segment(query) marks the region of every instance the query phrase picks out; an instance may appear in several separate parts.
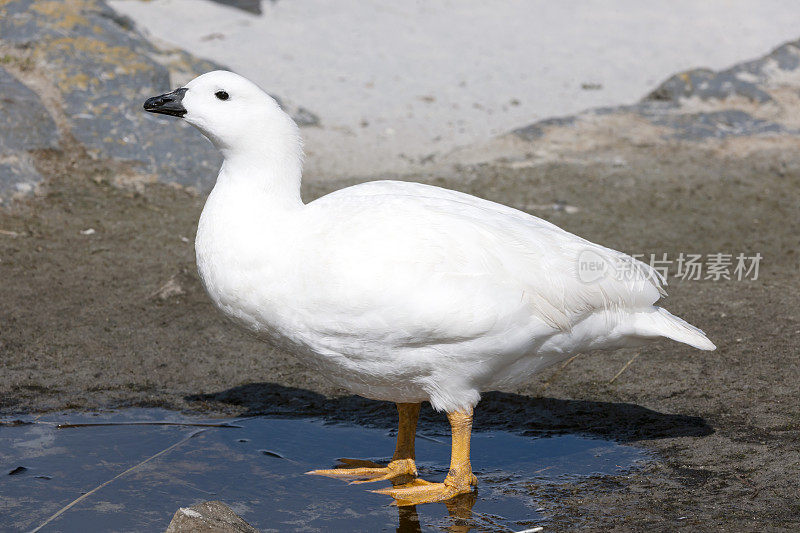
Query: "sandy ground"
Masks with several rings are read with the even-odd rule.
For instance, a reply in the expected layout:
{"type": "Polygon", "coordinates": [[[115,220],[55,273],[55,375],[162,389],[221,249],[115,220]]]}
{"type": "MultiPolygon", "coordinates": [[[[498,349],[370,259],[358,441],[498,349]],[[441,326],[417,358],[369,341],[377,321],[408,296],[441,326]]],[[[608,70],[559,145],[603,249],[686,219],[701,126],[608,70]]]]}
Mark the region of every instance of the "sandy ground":
{"type": "Polygon", "coordinates": [[[699,66],[720,69],[763,54],[781,42],[797,38],[800,11],[792,0],[724,0],[653,2],[626,0],[571,2],[453,1],[387,3],[373,0],[322,1],[318,0],[262,1],[262,17],[203,0],[112,0],[108,3],[157,38],[232,68],[295,105],[301,105],[321,116],[321,127],[306,129],[309,168],[327,176],[363,176],[378,171],[405,172],[432,168],[441,155],[460,145],[475,143],[543,118],[573,114],[591,107],[633,103],[656,87],[670,73],[699,66]]]}
{"type": "MultiPolygon", "coordinates": [[[[511,394],[490,394],[477,410],[477,426],[539,431],[579,431],[646,446],[656,452],[659,459],[642,471],[626,476],[609,476],[545,487],[532,484],[529,491],[545,510],[552,531],[582,528],[591,531],[796,531],[800,526],[799,474],[800,386],[797,345],[800,328],[797,286],[800,152],[763,150],[739,159],[691,144],[619,146],[614,154],[626,163],[598,154],[584,161],[556,162],[519,168],[496,165],[468,166],[453,174],[406,176],[460,189],[533,212],[594,241],[634,253],[761,253],[763,257],[758,281],[672,281],[666,307],[706,330],[720,349],[709,354],[667,341],[648,346],[614,379],[636,353],[629,351],[578,357],[567,366],[552,369],[511,394]],[[579,208],[577,212],[542,208],[556,201],[579,208]]],[[[348,396],[285,355],[260,344],[226,322],[214,311],[195,275],[192,241],[203,198],[167,186],[154,184],[138,192],[109,185],[120,169],[88,158],[76,148],[65,153],[39,152],[36,164],[45,175],[58,176],[46,195],[0,213],[0,393],[2,414],[116,406],[152,406],[231,415],[245,413],[319,414],[388,426],[394,424],[393,407],[348,396]]],[[[343,184],[311,174],[304,191],[307,200],[343,184]]],[[[423,424],[443,424],[443,417],[426,411],[423,424]]]]}

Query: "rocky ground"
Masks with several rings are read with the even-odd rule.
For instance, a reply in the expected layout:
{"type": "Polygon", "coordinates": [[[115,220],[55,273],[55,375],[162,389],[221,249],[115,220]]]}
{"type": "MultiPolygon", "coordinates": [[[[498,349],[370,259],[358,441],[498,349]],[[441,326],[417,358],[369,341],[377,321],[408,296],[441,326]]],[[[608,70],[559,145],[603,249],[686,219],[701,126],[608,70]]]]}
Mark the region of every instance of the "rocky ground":
{"type": "MultiPolygon", "coordinates": [[[[665,341],[637,351],[584,355],[534,378],[521,390],[487,394],[477,411],[477,427],[501,427],[536,434],[569,431],[605,436],[652,449],[658,458],[639,472],[529,488],[550,519],[550,530],[629,531],[796,531],[800,526],[800,453],[798,269],[800,242],[800,49],[792,43],[758,60],[724,72],[690,71],[672,78],[637,106],[600,110],[535,125],[454,154],[431,174],[391,177],[420,180],[469,192],[531,212],[594,241],[632,253],[657,254],[762,254],[758,278],[732,279],[681,280],[672,264],[667,308],[704,329],[719,348],[710,354],[665,341]]],[[[179,69],[155,61],[163,56],[99,2],[28,2],[0,1],[0,84],[3,88],[0,175],[7,201],[0,215],[0,407],[2,414],[122,406],[155,406],[215,414],[321,415],[389,427],[395,423],[392,406],[348,396],[282,353],[258,343],[223,320],[211,306],[195,275],[193,240],[206,182],[182,182],[182,169],[212,179],[216,156],[177,122],[158,122],[137,111],[144,97],[168,88],[179,69]],[[136,41],[124,44],[103,41],[112,34],[136,41]],[[12,201],[11,197],[32,189],[39,193],[12,201]],[[133,79],[136,93],[123,92],[133,79]]],[[[348,184],[308,175],[303,193],[308,200],[348,184]]],[[[442,417],[426,410],[422,425],[443,426],[442,417]]],[[[175,50],[184,73],[198,60],[175,50]]]]}

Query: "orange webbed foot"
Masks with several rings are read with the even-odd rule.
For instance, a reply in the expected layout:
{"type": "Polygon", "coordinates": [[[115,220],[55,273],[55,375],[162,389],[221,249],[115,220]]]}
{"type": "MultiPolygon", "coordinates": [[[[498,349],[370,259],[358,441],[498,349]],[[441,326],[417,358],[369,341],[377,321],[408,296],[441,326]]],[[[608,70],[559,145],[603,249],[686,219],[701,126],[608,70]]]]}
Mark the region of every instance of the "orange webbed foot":
{"type": "Polygon", "coordinates": [[[394,460],[385,466],[372,461],[353,459],[339,459],[340,465],[332,469],[310,470],[307,474],[319,475],[339,479],[351,480],[351,483],[362,483],[389,480],[395,480],[405,477],[409,481],[417,476],[417,470],[413,459],[406,459],[394,460]]]}
{"type": "Polygon", "coordinates": [[[470,483],[458,483],[449,477],[442,483],[433,483],[418,479],[410,483],[385,489],[375,490],[371,492],[392,496],[397,506],[408,506],[429,503],[447,501],[459,495],[471,493],[478,480],[473,475],[466,479],[470,483]]]}

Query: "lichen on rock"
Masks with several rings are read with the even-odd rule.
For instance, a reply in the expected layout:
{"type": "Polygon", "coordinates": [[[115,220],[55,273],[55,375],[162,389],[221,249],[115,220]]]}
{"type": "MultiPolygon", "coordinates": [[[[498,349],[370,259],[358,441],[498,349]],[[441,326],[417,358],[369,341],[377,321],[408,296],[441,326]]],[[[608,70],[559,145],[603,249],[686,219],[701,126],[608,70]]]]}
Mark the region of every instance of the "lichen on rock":
{"type": "MultiPolygon", "coordinates": [[[[215,149],[196,131],[177,121],[169,121],[143,113],[140,106],[146,97],[173,89],[170,69],[156,60],[163,54],[135,29],[130,21],[116,13],[100,0],[9,0],[0,4],[0,35],[4,43],[31,51],[35,66],[60,93],[61,112],[66,116],[69,134],[83,146],[91,156],[131,162],[143,176],[155,176],[162,181],[205,189],[213,182],[220,159],[215,149]]],[[[193,75],[218,66],[202,61],[190,61],[185,56],[182,64],[185,69],[200,68],[193,75]]]]}

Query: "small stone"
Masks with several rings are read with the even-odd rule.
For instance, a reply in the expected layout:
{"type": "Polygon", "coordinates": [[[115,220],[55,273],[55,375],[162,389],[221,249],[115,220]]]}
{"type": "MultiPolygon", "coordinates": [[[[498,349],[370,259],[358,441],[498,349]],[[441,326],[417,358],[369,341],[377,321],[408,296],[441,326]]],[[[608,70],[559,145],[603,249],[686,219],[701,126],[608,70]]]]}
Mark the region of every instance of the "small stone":
{"type": "Polygon", "coordinates": [[[155,292],[154,296],[163,301],[167,300],[171,298],[183,295],[185,292],[183,288],[175,276],[173,276],[162,286],[155,292]]]}
{"type": "Polygon", "coordinates": [[[217,32],[213,32],[200,38],[201,41],[221,40],[225,39],[225,35],[221,33],[217,32]]]}
{"type": "Polygon", "coordinates": [[[262,14],[261,4],[261,0],[212,0],[213,1],[225,5],[237,8],[256,15],[262,14]]]}
{"type": "Polygon", "coordinates": [[[320,118],[315,114],[309,110],[303,107],[298,107],[296,111],[292,115],[292,117],[299,127],[318,127],[321,123],[320,118]]]}
{"type": "Polygon", "coordinates": [[[222,502],[218,501],[209,501],[187,508],[178,508],[165,533],[258,533],[258,530],[239,517],[232,509],[222,502]]]}

